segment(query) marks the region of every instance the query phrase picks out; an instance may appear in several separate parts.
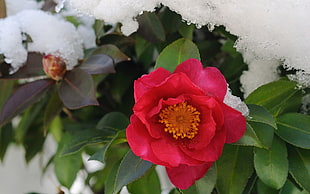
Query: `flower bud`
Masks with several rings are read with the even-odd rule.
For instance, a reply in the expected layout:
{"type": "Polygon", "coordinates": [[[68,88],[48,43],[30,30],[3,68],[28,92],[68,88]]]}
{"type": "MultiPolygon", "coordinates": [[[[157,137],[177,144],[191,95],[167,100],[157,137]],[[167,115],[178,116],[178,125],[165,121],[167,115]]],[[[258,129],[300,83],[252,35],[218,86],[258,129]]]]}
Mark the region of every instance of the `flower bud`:
{"type": "Polygon", "coordinates": [[[66,72],[66,66],[64,61],[59,57],[54,56],[49,54],[50,55],[45,55],[42,60],[44,72],[45,72],[47,76],[57,81],[61,80],[66,72]]]}

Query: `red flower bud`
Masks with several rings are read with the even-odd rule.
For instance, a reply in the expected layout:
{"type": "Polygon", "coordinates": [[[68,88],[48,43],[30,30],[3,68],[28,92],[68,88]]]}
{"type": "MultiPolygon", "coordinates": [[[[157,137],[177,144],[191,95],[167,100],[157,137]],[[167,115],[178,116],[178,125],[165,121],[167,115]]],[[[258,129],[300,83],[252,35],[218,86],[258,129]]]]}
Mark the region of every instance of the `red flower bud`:
{"type": "Polygon", "coordinates": [[[66,72],[66,66],[64,61],[59,57],[54,56],[49,54],[50,55],[45,55],[42,60],[44,72],[45,72],[47,76],[57,81],[61,80],[66,72]]]}

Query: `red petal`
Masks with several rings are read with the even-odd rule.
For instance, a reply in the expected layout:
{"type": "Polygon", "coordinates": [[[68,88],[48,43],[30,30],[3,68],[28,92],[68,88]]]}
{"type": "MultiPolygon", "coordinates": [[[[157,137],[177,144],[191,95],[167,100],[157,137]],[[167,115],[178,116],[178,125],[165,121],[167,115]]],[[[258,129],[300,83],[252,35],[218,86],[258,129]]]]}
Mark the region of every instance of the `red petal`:
{"type": "Polygon", "coordinates": [[[208,163],[206,163],[202,165],[196,166],[181,165],[177,167],[170,168],[166,167],[166,169],[168,176],[170,180],[177,188],[182,189],[186,189],[190,186],[194,184],[195,181],[203,177],[207,171],[208,171],[212,164],[212,162],[208,163]]]}
{"type": "Polygon", "coordinates": [[[217,68],[213,67],[207,67],[203,69],[203,67],[200,61],[196,59],[189,59],[178,65],[174,73],[181,72],[185,73],[191,80],[191,81],[199,87],[208,95],[217,97],[220,101],[224,101],[223,100],[227,91],[227,83],[224,76],[221,73],[217,68]]]}
{"type": "Polygon", "coordinates": [[[171,75],[170,72],[162,68],[159,68],[154,71],[146,75],[144,75],[140,78],[134,82],[134,97],[136,103],[140,97],[146,92],[156,86],[160,84],[170,75],[171,75]]]}
{"type": "Polygon", "coordinates": [[[224,127],[221,129],[217,129],[215,134],[212,140],[205,148],[201,149],[188,149],[188,147],[181,147],[182,151],[190,158],[206,162],[213,162],[215,161],[221,156],[225,142],[226,138],[226,132],[224,127]]]}
{"type": "Polygon", "coordinates": [[[242,113],[228,106],[223,103],[222,106],[223,111],[224,115],[224,127],[226,130],[226,143],[232,143],[238,141],[244,134],[246,130],[246,119],[242,114],[242,113]]]}
{"type": "Polygon", "coordinates": [[[131,115],[130,120],[131,124],[127,127],[126,131],[126,135],[128,142],[128,143],[134,154],[140,157],[145,160],[158,164],[166,166],[169,165],[169,164],[158,159],[154,154],[151,147],[151,143],[153,140],[148,133],[147,130],[143,124],[135,115],[131,115]]]}
{"type": "Polygon", "coordinates": [[[159,138],[159,132],[152,130],[151,122],[151,118],[155,113],[156,110],[159,113],[161,107],[155,108],[161,105],[159,103],[161,99],[176,98],[180,95],[186,93],[195,95],[200,96],[198,95],[203,95],[203,91],[194,85],[184,73],[179,73],[177,74],[173,74],[167,79],[159,86],[155,87],[148,91],[143,94],[136,103],[133,108],[134,113],[141,121],[141,122],[145,124],[147,129],[149,129],[149,133],[155,138],[159,138]]]}

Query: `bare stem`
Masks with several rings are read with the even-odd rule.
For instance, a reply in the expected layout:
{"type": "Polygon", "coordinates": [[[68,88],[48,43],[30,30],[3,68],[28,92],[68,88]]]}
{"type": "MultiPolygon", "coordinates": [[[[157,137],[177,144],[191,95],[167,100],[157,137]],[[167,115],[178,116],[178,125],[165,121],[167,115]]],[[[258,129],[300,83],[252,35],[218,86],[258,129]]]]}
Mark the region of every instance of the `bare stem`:
{"type": "Polygon", "coordinates": [[[6,16],[6,5],[5,0],[0,0],[0,18],[5,18],[6,16]]]}

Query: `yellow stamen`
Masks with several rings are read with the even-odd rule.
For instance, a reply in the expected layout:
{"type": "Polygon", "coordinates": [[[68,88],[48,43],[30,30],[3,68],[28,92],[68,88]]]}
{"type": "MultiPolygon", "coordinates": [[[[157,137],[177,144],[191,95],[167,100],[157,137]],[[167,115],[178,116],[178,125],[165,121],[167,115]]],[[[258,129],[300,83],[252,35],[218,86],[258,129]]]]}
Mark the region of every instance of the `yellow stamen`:
{"type": "Polygon", "coordinates": [[[200,113],[197,109],[192,106],[187,104],[186,102],[182,102],[182,103],[171,105],[161,110],[159,117],[160,117],[159,122],[164,124],[165,126],[165,132],[171,133],[175,139],[182,138],[182,139],[186,138],[191,139],[195,137],[198,132],[198,127],[200,122],[200,118],[199,117],[200,113]]]}

